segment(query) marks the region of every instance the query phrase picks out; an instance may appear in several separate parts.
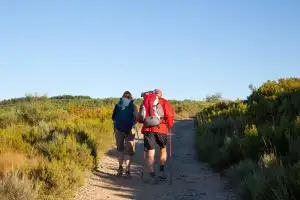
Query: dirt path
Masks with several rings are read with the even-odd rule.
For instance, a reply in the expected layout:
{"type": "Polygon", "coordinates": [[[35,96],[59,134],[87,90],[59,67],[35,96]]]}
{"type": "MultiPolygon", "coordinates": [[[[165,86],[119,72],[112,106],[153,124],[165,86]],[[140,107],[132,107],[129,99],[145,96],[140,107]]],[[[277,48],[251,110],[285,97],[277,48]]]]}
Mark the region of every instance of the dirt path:
{"type": "MultiPolygon", "coordinates": [[[[136,149],[137,154],[134,158],[134,160],[132,172],[133,178],[130,180],[115,176],[117,167],[118,167],[116,153],[115,149],[111,151],[100,161],[99,170],[92,175],[87,182],[86,186],[77,194],[74,200],[102,200],[106,199],[117,200],[126,200],[130,199],[143,200],[199,200],[197,199],[205,200],[234,199],[231,192],[225,188],[226,181],[217,174],[212,173],[210,169],[197,161],[195,147],[195,131],[192,119],[187,121],[176,121],[173,131],[174,134],[173,139],[173,184],[171,185],[167,182],[160,182],[156,185],[144,184],[140,176],[141,165],[143,156],[143,144],[137,144],[136,149]]],[[[166,166],[166,172],[169,172],[169,167],[166,166]]]]}

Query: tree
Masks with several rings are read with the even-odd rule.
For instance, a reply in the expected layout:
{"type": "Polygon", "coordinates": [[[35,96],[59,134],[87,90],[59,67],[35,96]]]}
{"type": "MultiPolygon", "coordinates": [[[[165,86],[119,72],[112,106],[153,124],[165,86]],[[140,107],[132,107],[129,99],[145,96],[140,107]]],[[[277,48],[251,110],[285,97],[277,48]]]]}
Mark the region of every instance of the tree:
{"type": "Polygon", "coordinates": [[[257,89],[252,83],[251,84],[250,83],[248,87],[252,92],[256,90],[257,89]]]}
{"type": "Polygon", "coordinates": [[[210,102],[216,102],[222,100],[222,94],[219,92],[215,93],[216,94],[209,96],[208,94],[205,98],[205,101],[210,102]]]}

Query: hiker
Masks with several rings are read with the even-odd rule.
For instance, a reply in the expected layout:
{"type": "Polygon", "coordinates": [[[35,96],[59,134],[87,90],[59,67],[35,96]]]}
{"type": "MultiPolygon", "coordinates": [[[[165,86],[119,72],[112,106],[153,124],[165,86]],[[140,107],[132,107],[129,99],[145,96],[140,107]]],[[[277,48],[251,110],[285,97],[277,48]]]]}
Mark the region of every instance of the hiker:
{"type": "Polygon", "coordinates": [[[116,141],[117,149],[119,153],[119,166],[117,174],[119,176],[123,176],[123,162],[125,159],[126,173],[126,177],[131,178],[130,170],[131,160],[132,162],[132,157],[135,153],[135,141],[134,143],[135,136],[132,132],[132,127],[136,124],[136,120],[138,116],[138,111],[134,103],[133,97],[129,91],[125,91],[123,95],[115,106],[113,111],[112,118],[114,122],[114,130],[116,141]]]}
{"type": "Polygon", "coordinates": [[[148,158],[147,162],[148,166],[150,182],[155,183],[157,179],[154,167],[155,149],[157,145],[160,149],[160,166],[159,170],[158,179],[162,180],[166,180],[166,176],[164,172],[164,169],[167,158],[167,151],[166,146],[168,142],[168,134],[171,130],[174,123],[174,113],[170,102],[162,97],[162,90],[156,89],[149,93],[142,94],[144,100],[139,111],[140,117],[138,122],[143,124],[141,132],[144,136],[144,151],[148,153],[148,158]],[[157,104],[156,109],[151,110],[152,107],[157,104]],[[160,119],[154,117],[156,116],[160,116],[160,119]]]}

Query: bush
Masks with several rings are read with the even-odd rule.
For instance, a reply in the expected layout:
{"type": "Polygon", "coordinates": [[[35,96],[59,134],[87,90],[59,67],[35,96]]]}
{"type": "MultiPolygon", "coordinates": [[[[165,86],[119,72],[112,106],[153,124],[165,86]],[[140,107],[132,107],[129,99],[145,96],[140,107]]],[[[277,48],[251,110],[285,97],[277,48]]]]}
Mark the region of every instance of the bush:
{"type": "Polygon", "coordinates": [[[251,175],[260,169],[257,163],[250,159],[246,159],[242,161],[240,161],[240,163],[233,165],[228,169],[227,168],[226,173],[230,180],[232,185],[237,186],[250,175],[251,175]]]}
{"type": "Polygon", "coordinates": [[[16,172],[8,174],[0,179],[0,192],[1,200],[35,200],[37,196],[36,190],[35,189],[31,181],[25,176],[20,175],[16,172]]]}
{"type": "Polygon", "coordinates": [[[290,188],[290,181],[287,172],[288,170],[276,162],[269,163],[268,167],[260,166],[256,163],[248,159],[232,167],[227,171],[227,175],[230,179],[232,185],[236,188],[237,192],[243,199],[250,200],[254,199],[259,200],[287,200],[296,199],[290,188]]]}
{"type": "MultiPolygon", "coordinates": [[[[25,177],[29,177],[35,190],[37,199],[53,200],[60,199],[70,199],[74,190],[82,184],[83,176],[85,171],[97,169],[99,158],[114,144],[113,127],[111,117],[113,109],[119,98],[93,99],[87,96],[74,96],[66,95],[49,98],[45,97],[40,97],[31,95],[24,98],[17,98],[0,102],[0,176],[6,175],[17,169],[25,177]]],[[[188,118],[194,115],[196,111],[203,108],[209,104],[204,102],[188,101],[180,101],[170,100],[176,113],[176,119],[184,118],[188,118]]],[[[22,194],[23,186],[16,181],[12,193],[17,193],[18,191],[22,194]]],[[[5,195],[11,195],[5,190],[4,198],[12,198],[5,195]]],[[[141,99],[137,99],[135,103],[140,106],[141,99]]]]}
{"type": "Polygon", "coordinates": [[[39,192],[39,199],[70,199],[72,196],[73,190],[82,185],[83,181],[83,174],[81,169],[73,160],[65,159],[63,163],[55,159],[50,162],[45,161],[40,163],[36,168],[32,168],[29,173],[29,177],[33,179],[40,189],[39,192]]]}
{"type": "Polygon", "coordinates": [[[227,175],[230,179],[232,184],[236,188],[242,199],[256,200],[261,199],[300,199],[300,194],[298,191],[300,179],[299,173],[300,151],[299,141],[300,125],[300,78],[288,78],[277,81],[268,81],[257,89],[252,88],[252,93],[247,99],[247,101],[221,102],[215,104],[196,114],[199,128],[197,136],[197,149],[199,154],[199,158],[211,164],[214,169],[221,170],[225,170],[227,175]]]}
{"type": "Polygon", "coordinates": [[[2,112],[0,119],[5,119],[5,122],[1,121],[0,138],[0,174],[4,175],[10,173],[12,169],[16,170],[32,179],[33,183],[36,187],[38,199],[69,199],[72,195],[73,191],[82,183],[82,179],[85,171],[95,169],[100,155],[108,149],[114,141],[112,137],[112,126],[111,115],[113,106],[109,105],[105,105],[100,101],[77,98],[66,101],[55,99],[28,97],[29,98],[16,100],[2,104],[0,108],[2,112]],[[12,114],[15,109],[15,114],[12,114]]]}

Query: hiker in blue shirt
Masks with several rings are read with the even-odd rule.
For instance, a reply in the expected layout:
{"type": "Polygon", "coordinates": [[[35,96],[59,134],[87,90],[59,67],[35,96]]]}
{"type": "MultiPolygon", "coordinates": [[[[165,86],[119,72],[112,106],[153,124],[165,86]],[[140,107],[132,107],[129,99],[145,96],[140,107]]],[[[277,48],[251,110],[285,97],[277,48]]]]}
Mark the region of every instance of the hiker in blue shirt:
{"type": "Polygon", "coordinates": [[[126,177],[131,178],[130,172],[130,168],[132,157],[135,153],[135,141],[134,143],[135,136],[132,132],[132,127],[136,124],[136,120],[138,116],[138,111],[135,105],[134,106],[134,101],[130,92],[129,91],[125,91],[122,97],[115,107],[113,112],[112,119],[114,122],[114,130],[116,141],[117,149],[119,153],[119,166],[117,175],[122,176],[123,174],[123,162],[125,159],[126,173],[126,177]]]}

